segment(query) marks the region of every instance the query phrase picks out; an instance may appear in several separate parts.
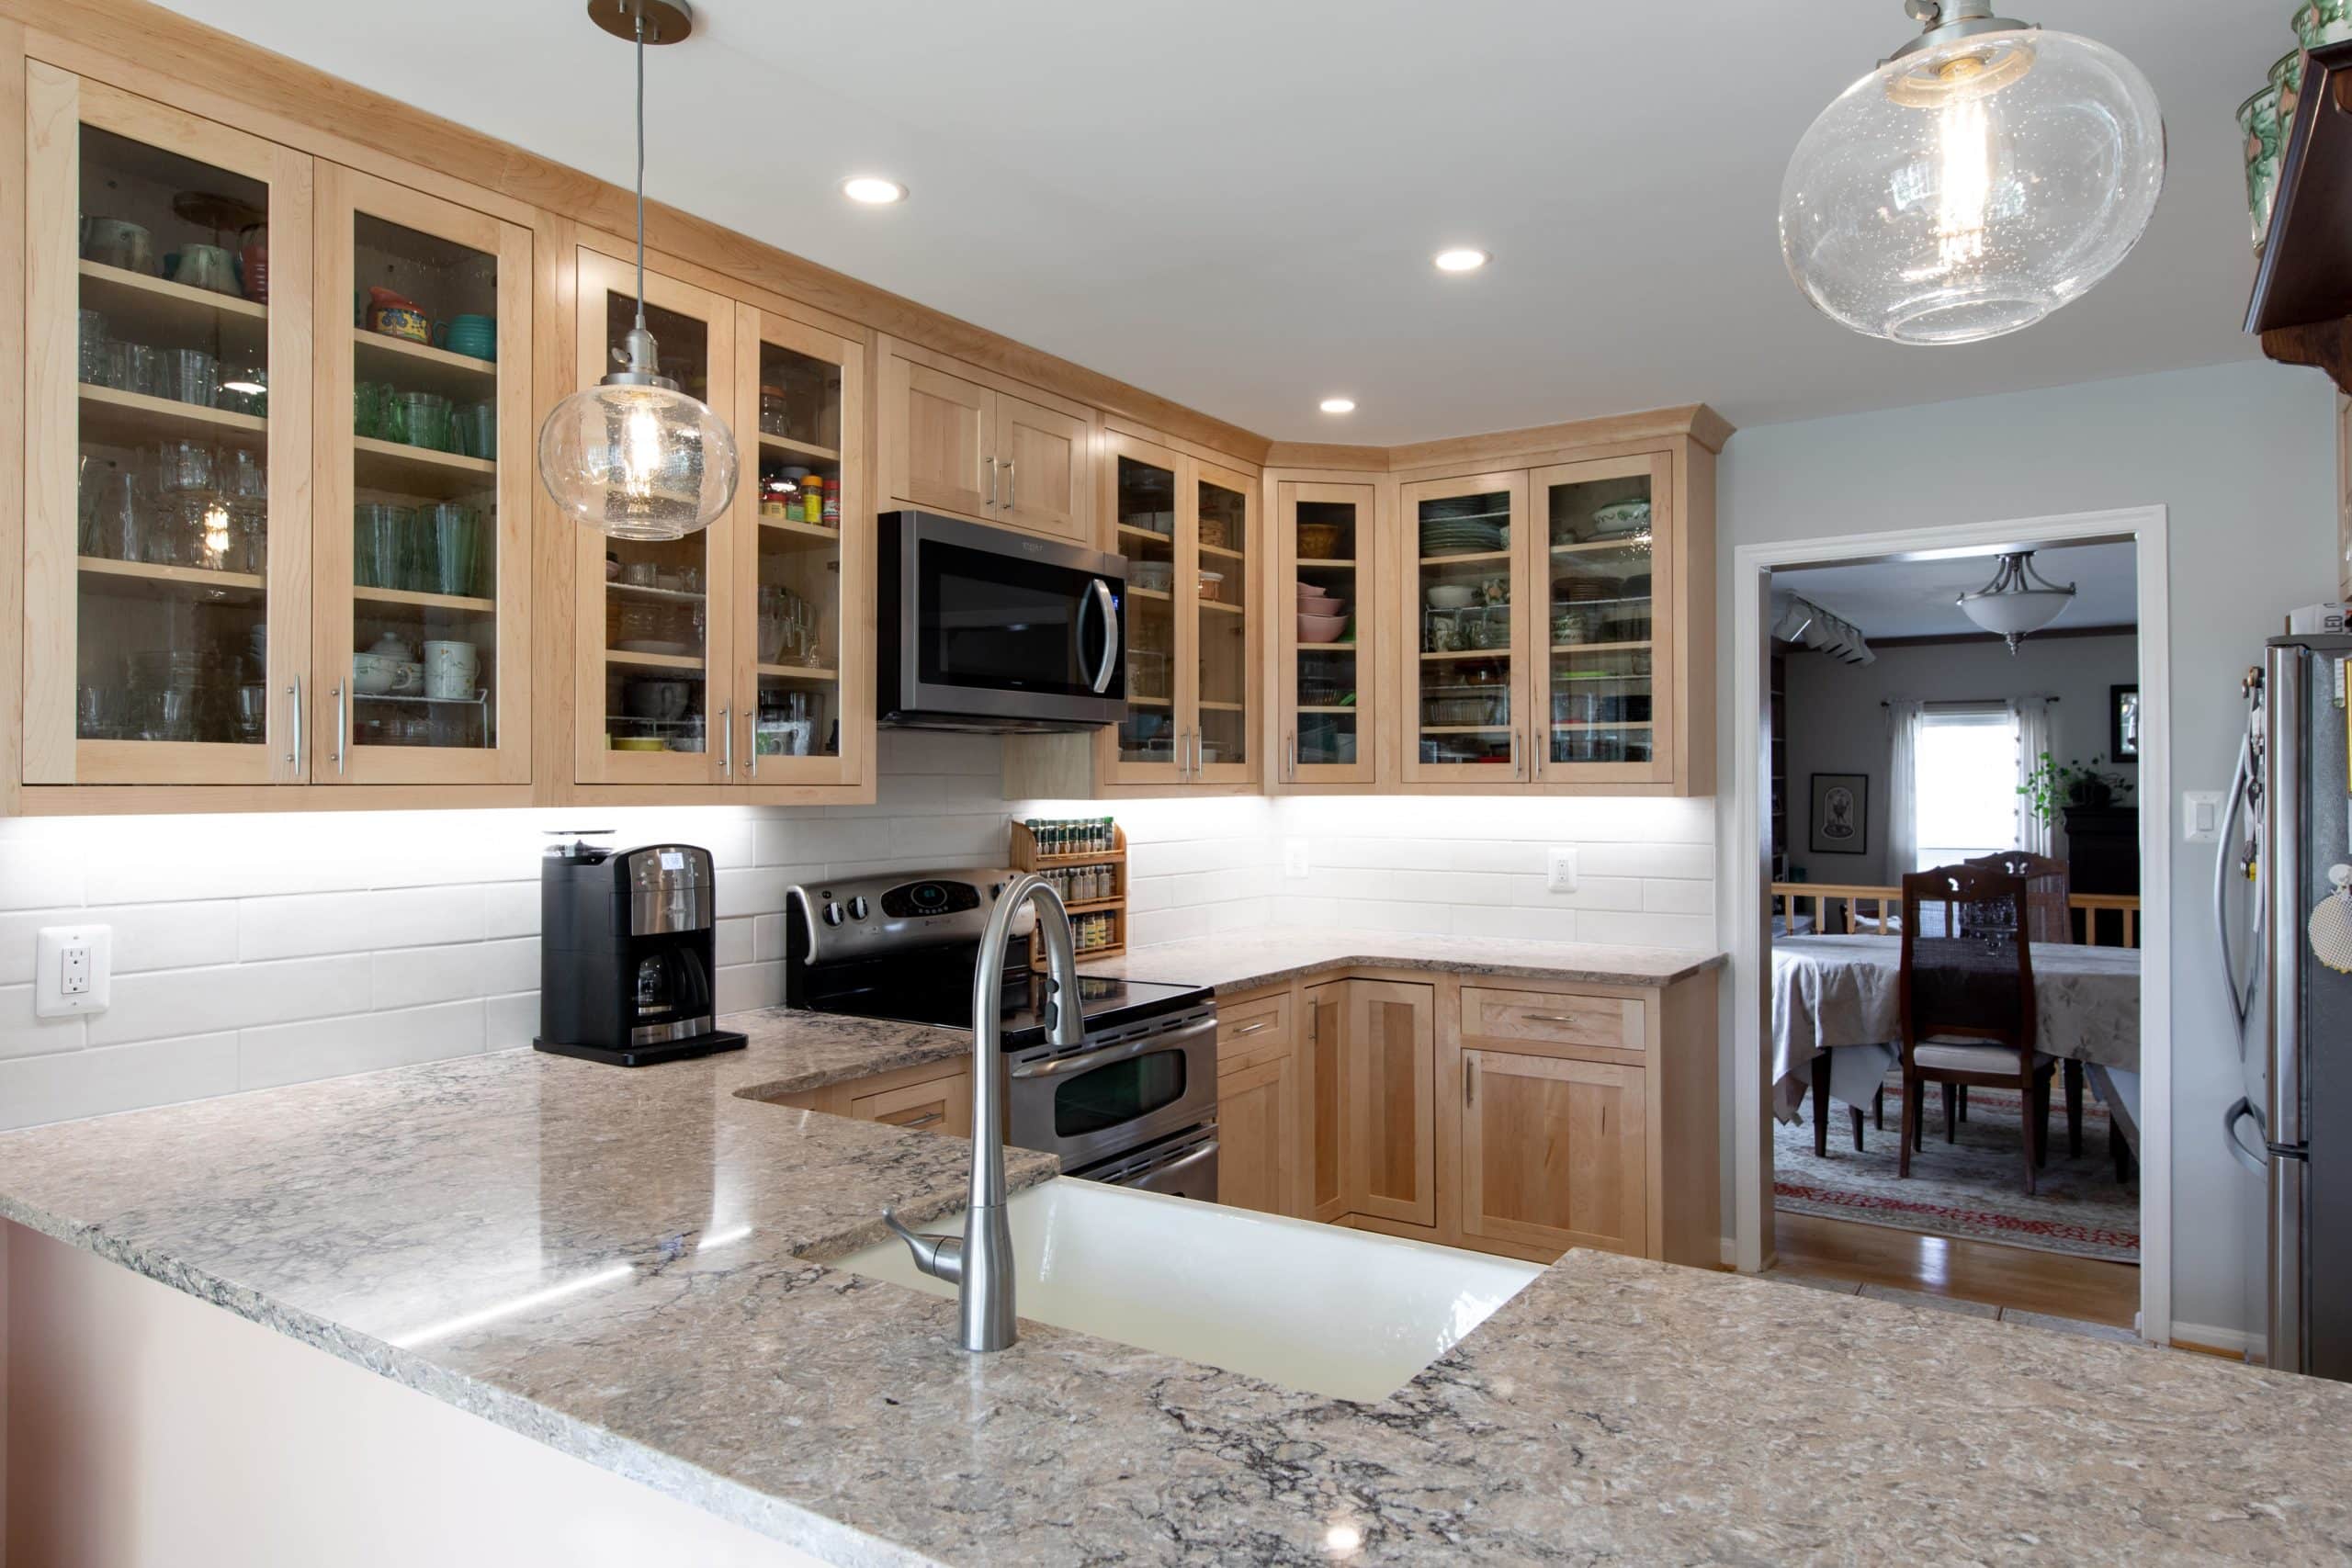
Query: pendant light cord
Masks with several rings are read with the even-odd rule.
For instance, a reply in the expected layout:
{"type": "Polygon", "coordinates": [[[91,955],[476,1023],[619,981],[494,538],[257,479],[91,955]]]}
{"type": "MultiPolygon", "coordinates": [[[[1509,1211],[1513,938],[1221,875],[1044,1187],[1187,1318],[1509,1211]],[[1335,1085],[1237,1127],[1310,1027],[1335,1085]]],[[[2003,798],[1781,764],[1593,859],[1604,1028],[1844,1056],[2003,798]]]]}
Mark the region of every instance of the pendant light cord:
{"type": "Polygon", "coordinates": [[[645,331],[644,273],[645,243],[644,197],[645,128],[645,17],[641,2],[633,6],[635,17],[636,82],[636,183],[637,276],[635,326],[639,332],[645,331]]]}

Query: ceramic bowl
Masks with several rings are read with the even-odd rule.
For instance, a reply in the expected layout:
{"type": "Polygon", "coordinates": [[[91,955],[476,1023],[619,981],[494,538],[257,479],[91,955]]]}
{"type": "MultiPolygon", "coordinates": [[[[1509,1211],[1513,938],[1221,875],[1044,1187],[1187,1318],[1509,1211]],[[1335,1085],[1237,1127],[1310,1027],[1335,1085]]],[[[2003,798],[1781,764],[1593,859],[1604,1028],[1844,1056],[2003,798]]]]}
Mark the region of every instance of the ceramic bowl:
{"type": "Polygon", "coordinates": [[[691,694],[688,683],[682,681],[658,680],[640,680],[628,682],[623,691],[624,708],[629,716],[662,721],[675,720],[684,715],[689,704],[691,694]]]}
{"type": "Polygon", "coordinates": [[[355,692],[360,694],[380,695],[390,693],[397,682],[401,660],[384,655],[362,652],[354,655],[353,684],[355,692]]]}
{"type": "Polygon", "coordinates": [[[1311,598],[1302,597],[1296,604],[1297,612],[1303,615],[1317,616],[1343,615],[1345,612],[1346,601],[1334,597],[1318,596],[1311,598]]]}
{"type": "Polygon", "coordinates": [[[1173,569],[1171,562],[1133,561],[1129,567],[1130,586],[1154,592],[1169,592],[1172,587],[1173,569]]]}
{"type": "Polygon", "coordinates": [[[1593,523],[1597,532],[1610,534],[1628,532],[1645,525],[1651,521],[1652,504],[1646,501],[1628,501],[1599,508],[1593,514],[1593,523]]]}
{"type": "Polygon", "coordinates": [[[1317,615],[1302,612],[1297,616],[1298,635],[1300,642],[1322,644],[1339,641],[1348,626],[1350,617],[1343,615],[1317,615]]]}
{"type": "Polygon", "coordinates": [[[609,739],[610,750],[628,751],[648,751],[658,752],[666,750],[666,743],[659,738],[648,737],[614,737],[609,739]]]}
{"type": "Polygon", "coordinates": [[[1475,592],[1470,586],[1454,584],[1439,584],[1427,589],[1427,599],[1430,607],[1441,610],[1452,611],[1468,607],[1475,596],[1475,592]]]}

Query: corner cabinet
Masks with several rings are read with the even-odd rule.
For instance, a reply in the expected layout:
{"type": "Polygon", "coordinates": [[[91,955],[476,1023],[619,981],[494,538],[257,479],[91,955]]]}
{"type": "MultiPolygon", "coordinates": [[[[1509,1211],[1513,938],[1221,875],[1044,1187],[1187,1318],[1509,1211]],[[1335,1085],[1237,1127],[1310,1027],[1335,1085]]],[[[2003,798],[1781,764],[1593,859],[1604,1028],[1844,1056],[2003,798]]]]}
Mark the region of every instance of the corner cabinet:
{"type": "Polygon", "coordinates": [[[1282,786],[1371,786],[1380,779],[1390,618],[1382,589],[1385,534],[1378,489],[1371,485],[1284,481],[1275,485],[1274,574],[1271,592],[1277,611],[1266,633],[1272,647],[1273,692],[1280,733],[1277,781],[1282,786]],[[1285,590],[1297,595],[1295,607],[1280,604],[1285,590]]]}
{"type": "MultiPolygon", "coordinates": [[[[863,344],[674,277],[646,274],[644,309],[665,373],[714,408],[736,434],[742,472],[732,506],[707,529],[673,541],[625,541],[580,528],[573,542],[575,656],[575,782],[583,786],[662,786],[648,798],[820,801],[862,799],[872,787],[873,513],[865,489],[863,344]],[[701,786],[725,795],[677,796],[676,786],[701,786]]],[[[577,386],[599,380],[636,316],[636,276],[632,263],[583,246],[578,256],[577,386]]]]}

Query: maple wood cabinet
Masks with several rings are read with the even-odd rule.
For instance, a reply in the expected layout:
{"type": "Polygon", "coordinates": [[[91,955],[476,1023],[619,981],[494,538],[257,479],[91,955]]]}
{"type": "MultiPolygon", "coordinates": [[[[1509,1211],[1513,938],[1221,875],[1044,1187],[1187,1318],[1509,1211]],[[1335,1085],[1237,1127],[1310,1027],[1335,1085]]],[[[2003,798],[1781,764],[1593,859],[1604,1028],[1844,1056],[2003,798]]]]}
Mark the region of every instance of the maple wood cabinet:
{"type": "Polygon", "coordinates": [[[1091,539],[1093,521],[1091,485],[1095,421],[1091,411],[908,344],[883,344],[880,440],[885,510],[901,504],[1075,541],[1091,539]]]}
{"type": "Polygon", "coordinates": [[[970,1135],[971,1084],[968,1058],[957,1057],[876,1075],[778,1098],[774,1103],[795,1109],[822,1111],[859,1120],[967,1137],[970,1135]]]}
{"type": "Polygon", "coordinates": [[[1217,1037],[1218,1087],[1218,1202],[1270,1213],[1302,1216],[1306,1207],[1307,1105],[1304,1082],[1307,1067],[1294,1025],[1294,996],[1285,988],[1255,997],[1220,1001],[1217,1037]]]}

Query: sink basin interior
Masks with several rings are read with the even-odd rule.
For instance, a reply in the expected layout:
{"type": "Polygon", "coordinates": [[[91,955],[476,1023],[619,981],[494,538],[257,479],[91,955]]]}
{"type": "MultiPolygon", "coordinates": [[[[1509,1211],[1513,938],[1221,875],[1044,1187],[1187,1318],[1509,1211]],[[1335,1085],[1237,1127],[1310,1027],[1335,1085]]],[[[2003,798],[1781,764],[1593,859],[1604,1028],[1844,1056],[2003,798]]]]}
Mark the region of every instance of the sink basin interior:
{"type": "MultiPolygon", "coordinates": [[[[1249,1375],[1304,1392],[1369,1403],[1395,1392],[1467,1335],[1542,1271],[1540,1266],[1063,1177],[1014,1195],[1008,1205],[1016,1258],[1016,1311],[1026,1318],[1249,1375]]],[[[834,1260],[832,1267],[948,1298],[955,1288],[919,1273],[905,1246],[894,1239],[834,1260]]],[[[921,1228],[937,1234],[962,1234],[961,1212],[921,1228]]]]}

